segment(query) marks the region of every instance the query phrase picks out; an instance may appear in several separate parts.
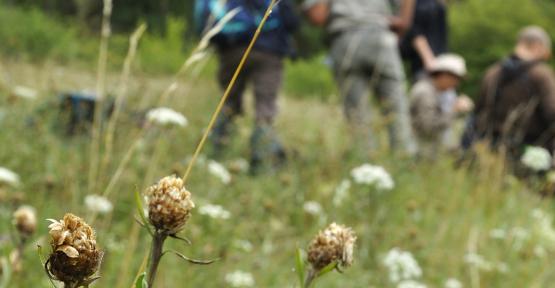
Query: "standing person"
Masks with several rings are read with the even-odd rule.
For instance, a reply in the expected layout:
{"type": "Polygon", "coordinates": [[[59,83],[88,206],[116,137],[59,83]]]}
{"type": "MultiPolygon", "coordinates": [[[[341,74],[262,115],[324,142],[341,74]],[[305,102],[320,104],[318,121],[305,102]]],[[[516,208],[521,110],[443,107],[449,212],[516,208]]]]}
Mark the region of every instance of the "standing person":
{"type": "Polygon", "coordinates": [[[430,68],[429,77],[425,77],[419,80],[412,88],[410,93],[411,103],[411,112],[413,127],[418,140],[419,156],[427,160],[432,160],[436,159],[439,152],[453,148],[449,142],[449,133],[452,132],[456,116],[470,111],[474,107],[472,102],[467,96],[457,96],[456,89],[462,79],[466,74],[466,65],[464,59],[458,55],[452,54],[445,54],[439,56],[430,68]]]}
{"type": "Polygon", "coordinates": [[[410,62],[411,80],[415,82],[425,75],[427,71],[431,68],[437,55],[440,55],[448,52],[448,28],[447,9],[445,0],[416,0],[413,23],[409,31],[405,36],[401,44],[401,49],[403,57],[410,62]]]}
{"type": "MultiPolygon", "coordinates": [[[[224,106],[211,135],[211,140],[217,154],[221,152],[228,143],[234,119],[243,113],[243,95],[248,83],[253,84],[255,101],[255,122],[250,141],[251,149],[251,157],[250,161],[252,173],[260,167],[266,159],[281,162],[285,160],[285,152],[273,128],[274,120],[278,112],[277,103],[277,97],[282,83],[284,58],[293,55],[293,49],[291,45],[291,36],[300,24],[290,0],[282,0],[273,10],[256,43],[224,106]]],[[[223,90],[227,87],[255,31],[267,8],[271,4],[271,0],[229,0],[224,3],[218,0],[197,0],[196,13],[201,29],[206,26],[208,19],[220,20],[227,12],[239,7],[238,14],[211,40],[217,51],[219,63],[218,82],[223,90]]]]}
{"type": "Polygon", "coordinates": [[[481,139],[488,140],[494,149],[503,146],[507,149],[510,160],[517,160],[526,145],[541,146],[552,153],[555,146],[555,76],[551,68],[544,62],[551,57],[551,38],[542,28],[535,26],[530,26],[525,28],[519,33],[517,43],[511,55],[493,66],[486,72],[477,102],[474,126],[474,135],[481,139]]]}
{"type": "Polygon", "coordinates": [[[404,0],[401,4],[401,12],[399,17],[392,14],[389,0],[354,0],[344,1],[322,0],[306,0],[305,5],[306,13],[310,21],[317,25],[325,26],[331,40],[331,48],[330,55],[332,60],[335,77],[344,100],[344,111],[347,119],[354,133],[358,148],[364,147],[365,151],[375,149],[375,138],[371,132],[371,119],[373,115],[370,110],[368,92],[372,91],[381,101],[384,116],[388,121],[390,147],[411,155],[415,152],[416,148],[412,135],[409,113],[408,102],[404,88],[405,78],[398,50],[398,42],[394,31],[400,34],[410,25],[413,0],[404,0]]]}

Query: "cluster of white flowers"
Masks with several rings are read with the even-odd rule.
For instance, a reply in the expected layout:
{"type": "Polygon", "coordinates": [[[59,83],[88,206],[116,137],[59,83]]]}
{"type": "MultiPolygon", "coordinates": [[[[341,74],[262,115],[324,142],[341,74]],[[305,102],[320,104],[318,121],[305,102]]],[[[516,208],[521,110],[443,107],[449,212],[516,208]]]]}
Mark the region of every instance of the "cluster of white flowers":
{"type": "Polygon", "coordinates": [[[500,228],[497,228],[490,230],[489,234],[490,238],[495,239],[502,240],[507,238],[507,233],[506,229],[500,228]]]}
{"type": "Polygon", "coordinates": [[[18,186],[20,183],[20,179],[18,175],[14,172],[6,168],[2,167],[0,167],[0,184],[3,183],[8,184],[14,186],[18,186]]]}
{"type": "Polygon", "coordinates": [[[444,287],[447,288],[463,288],[463,284],[457,279],[453,278],[450,278],[446,280],[444,287]]]}
{"type": "Polygon", "coordinates": [[[207,204],[202,206],[198,209],[199,213],[199,214],[208,216],[215,219],[228,219],[231,217],[231,213],[225,209],[221,206],[219,205],[207,204]]]}
{"type": "Polygon", "coordinates": [[[531,169],[535,171],[543,171],[547,170],[551,167],[552,163],[552,159],[551,155],[548,150],[541,147],[527,147],[524,153],[521,158],[521,162],[526,166],[531,169]]]}
{"type": "Polygon", "coordinates": [[[308,201],[303,204],[303,208],[306,213],[312,215],[317,216],[322,214],[323,213],[323,209],[321,205],[318,202],[314,201],[308,201]]]}
{"type": "Polygon", "coordinates": [[[495,270],[502,273],[506,273],[510,270],[507,264],[503,262],[498,262],[494,263],[487,260],[482,256],[476,253],[467,253],[464,258],[464,261],[469,265],[473,266],[478,269],[480,270],[487,271],[493,271],[495,270]]]}
{"type": "Polygon", "coordinates": [[[105,214],[111,212],[113,209],[113,204],[105,197],[98,195],[92,194],[94,195],[87,195],[85,198],[85,205],[87,208],[89,210],[96,213],[105,214]]]}
{"type": "Polygon", "coordinates": [[[229,184],[231,180],[231,175],[229,171],[221,164],[213,160],[209,160],[211,161],[208,161],[208,171],[214,176],[220,179],[222,183],[227,184],[229,184]]]}
{"type": "Polygon", "coordinates": [[[164,107],[160,107],[149,110],[146,116],[147,120],[151,123],[155,123],[161,125],[175,125],[183,127],[187,125],[188,122],[185,116],[178,112],[169,108],[164,107]]]}
{"type": "Polygon", "coordinates": [[[255,284],[254,277],[250,273],[238,270],[233,272],[232,272],[225,275],[225,281],[232,287],[253,287],[255,284]]]}
{"type": "Polygon", "coordinates": [[[351,175],[356,183],[375,186],[378,190],[390,190],[394,188],[394,182],[391,176],[383,167],[369,164],[364,164],[355,168],[351,171],[351,175]]]}
{"type": "Polygon", "coordinates": [[[427,286],[426,285],[414,280],[402,280],[397,286],[397,288],[427,288],[427,286]]]}
{"type": "Polygon", "coordinates": [[[333,204],[336,206],[340,206],[347,197],[348,199],[349,192],[350,186],[351,188],[351,183],[349,179],[345,179],[341,181],[341,183],[336,187],[333,199],[333,204]]]}
{"type": "Polygon", "coordinates": [[[15,96],[22,98],[31,100],[36,98],[38,94],[39,93],[35,90],[29,87],[23,86],[15,86],[12,90],[12,94],[15,96]]]}
{"type": "Polygon", "coordinates": [[[552,216],[540,209],[534,209],[531,213],[531,215],[535,221],[533,228],[534,229],[534,233],[538,238],[539,242],[540,240],[542,244],[549,245],[552,249],[555,242],[555,230],[552,223],[553,221],[552,216]]]}
{"type": "Polygon", "coordinates": [[[233,246],[236,248],[241,250],[245,252],[252,252],[253,248],[253,246],[251,242],[247,240],[241,239],[237,239],[233,242],[233,246]]]}
{"type": "Polygon", "coordinates": [[[398,248],[394,248],[389,251],[383,260],[383,264],[387,267],[389,274],[389,280],[393,283],[398,283],[403,280],[412,280],[422,277],[422,271],[418,263],[410,252],[404,251],[398,248]]]}

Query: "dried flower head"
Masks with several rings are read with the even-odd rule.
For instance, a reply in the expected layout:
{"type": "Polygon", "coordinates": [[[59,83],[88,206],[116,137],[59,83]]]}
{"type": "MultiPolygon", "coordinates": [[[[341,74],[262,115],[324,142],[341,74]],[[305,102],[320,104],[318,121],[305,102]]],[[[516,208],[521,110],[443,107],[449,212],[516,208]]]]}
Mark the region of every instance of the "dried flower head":
{"type": "Polygon", "coordinates": [[[353,250],[356,239],[356,237],[352,229],[345,226],[332,223],[324,231],[320,231],[310,244],[308,250],[308,261],[317,272],[331,263],[335,262],[342,267],[347,267],[351,265],[353,261],[353,250]]]}
{"type": "Polygon", "coordinates": [[[148,188],[145,194],[148,207],[148,216],[151,223],[158,231],[165,233],[169,235],[175,234],[180,231],[187,221],[191,214],[191,211],[195,206],[191,198],[191,193],[185,189],[184,184],[182,179],[174,176],[168,176],[163,178],[156,184],[148,188]]]}
{"type": "Polygon", "coordinates": [[[95,280],[90,276],[94,276],[99,267],[104,253],[97,248],[95,234],[92,228],[80,218],[70,213],[66,213],[61,221],[50,219],[47,220],[53,223],[49,224],[51,240],[52,252],[47,262],[47,269],[53,278],[63,282],[71,287],[79,287],[95,280]]]}
{"type": "Polygon", "coordinates": [[[34,233],[36,229],[36,213],[33,207],[24,205],[18,208],[13,214],[13,222],[17,230],[21,234],[22,239],[26,239],[30,237],[34,233]]]}

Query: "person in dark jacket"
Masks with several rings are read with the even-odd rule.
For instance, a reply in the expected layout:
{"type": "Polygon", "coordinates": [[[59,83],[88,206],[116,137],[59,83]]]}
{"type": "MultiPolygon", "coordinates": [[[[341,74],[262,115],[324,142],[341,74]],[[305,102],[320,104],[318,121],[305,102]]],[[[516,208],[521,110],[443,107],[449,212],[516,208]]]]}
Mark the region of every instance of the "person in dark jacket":
{"type": "MultiPolygon", "coordinates": [[[[299,19],[290,0],[282,0],[273,10],[255,44],[252,51],[225,104],[212,133],[211,138],[216,154],[220,154],[228,143],[234,119],[243,113],[243,94],[248,84],[252,84],[254,89],[255,105],[255,126],[250,140],[251,148],[251,167],[253,171],[271,159],[276,165],[286,159],[284,150],[273,128],[274,120],[278,112],[277,101],[278,94],[282,84],[284,58],[295,55],[291,41],[291,37],[299,25],[299,19]]],[[[218,82],[223,90],[227,87],[260,21],[271,1],[267,0],[234,0],[228,2],[228,8],[239,8],[239,14],[229,23],[224,28],[212,41],[217,51],[219,61],[218,82]],[[226,31],[230,31],[234,29],[232,36],[226,35],[226,31]]],[[[200,2],[214,2],[208,5],[218,5],[212,0],[201,0],[200,2]]],[[[215,15],[204,15],[205,19],[215,15]]]]}
{"type": "Polygon", "coordinates": [[[448,25],[447,8],[444,0],[417,0],[415,6],[412,26],[403,39],[401,45],[402,57],[410,62],[411,80],[415,82],[427,74],[425,72],[430,70],[436,57],[437,56],[448,52],[448,25]]]}
{"type": "Polygon", "coordinates": [[[525,28],[520,32],[516,46],[512,55],[494,65],[486,72],[477,102],[474,129],[477,137],[488,140],[494,149],[505,146],[511,159],[518,159],[526,145],[539,146],[543,147],[553,153],[555,146],[555,76],[551,68],[544,62],[551,57],[551,38],[541,27],[531,26],[525,28]]]}

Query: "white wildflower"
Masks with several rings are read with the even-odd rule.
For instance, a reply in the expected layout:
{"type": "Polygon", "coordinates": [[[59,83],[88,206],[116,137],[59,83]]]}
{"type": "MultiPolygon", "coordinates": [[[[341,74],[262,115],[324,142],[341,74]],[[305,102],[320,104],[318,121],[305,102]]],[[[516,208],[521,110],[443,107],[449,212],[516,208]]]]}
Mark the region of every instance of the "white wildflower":
{"type": "Polygon", "coordinates": [[[369,164],[364,164],[355,168],[351,171],[351,175],[356,183],[360,184],[371,185],[375,186],[378,190],[390,190],[394,188],[394,182],[392,178],[388,172],[382,167],[369,164]]]}
{"type": "Polygon", "coordinates": [[[312,215],[317,216],[322,214],[323,210],[322,206],[317,202],[315,201],[308,201],[303,204],[303,208],[305,212],[312,215]]]}
{"type": "Polygon", "coordinates": [[[233,242],[234,247],[238,249],[242,250],[245,252],[252,252],[253,248],[253,246],[251,242],[247,240],[239,239],[238,239],[233,242]]]}
{"type": "Polygon", "coordinates": [[[389,276],[389,280],[393,283],[397,283],[403,280],[409,280],[418,278],[422,276],[422,271],[419,265],[410,252],[404,251],[398,248],[394,248],[389,251],[383,260],[383,264],[388,268],[389,276]]]}
{"type": "Polygon", "coordinates": [[[510,233],[513,240],[513,248],[516,250],[520,250],[524,245],[530,238],[530,232],[526,229],[518,226],[511,229],[510,233]]]}
{"type": "Polygon", "coordinates": [[[202,206],[198,209],[199,213],[199,214],[208,216],[215,219],[229,219],[231,215],[232,214],[221,206],[219,205],[207,204],[202,206]]]}
{"type": "Polygon", "coordinates": [[[464,258],[464,261],[468,264],[477,268],[481,270],[488,271],[489,271],[493,270],[494,266],[491,262],[487,261],[484,257],[478,254],[474,253],[467,253],[464,258]]]}
{"type": "Polygon", "coordinates": [[[14,186],[18,186],[20,183],[20,179],[18,175],[14,172],[6,168],[2,167],[0,167],[0,184],[3,183],[8,184],[14,186]]]}
{"type": "Polygon", "coordinates": [[[535,255],[540,258],[544,258],[547,254],[547,253],[546,249],[542,246],[540,245],[536,245],[533,250],[535,255]]]}
{"type": "Polygon", "coordinates": [[[173,110],[169,108],[163,107],[155,108],[148,111],[146,117],[149,122],[158,124],[163,125],[175,125],[185,127],[188,123],[187,118],[180,113],[173,110]]]}
{"type": "Polygon", "coordinates": [[[29,87],[23,86],[15,86],[12,91],[12,94],[15,96],[22,98],[31,100],[36,98],[38,94],[39,93],[35,90],[29,87]]]}
{"type": "Polygon", "coordinates": [[[227,169],[221,164],[213,160],[209,160],[211,161],[208,161],[208,170],[211,174],[220,179],[222,183],[227,184],[229,184],[231,180],[231,175],[227,169]]]}
{"type": "Polygon", "coordinates": [[[428,287],[426,285],[416,281],[412,280],[404,280],[398,284],[397,287],[398,288],[424,288],[428,287]]]}
{"type": "Polygon", "coordinates": [[[489,233],[489,235],[491,238],[501,240],[506,238],[507,236],[507,232],[505,229],[501,228],[495,228],[497,229],[492,229],[489,233]]]}
{"type": "Polygon", "coordinates": [[[333,199],[333,204],[336,206],[340,206],[343,202],[348,196],[349,190],[351,186],[351,184],[350,180],[344,178],[335,190],[335,193],[333,199]]]}
{"type": "Polygon", "coordinates": [[[87,195],[85,198],[85,206],[91,211],[96,213],[105,214],[111,212],[113,209],[113,204],[105,197],[98,195],[87,195]]]}
{"type": "Polygon", "coordinates": [[[444,285],[445,288],[463,288],[463,287],[462,283],[458,280],[454,278],[448,278],[444,285]]]}
{"type": "Polygon", "coordinates": [[[533,226],[533,231],[535,235],[543,244],[548,245],[552,248],[555,242],[555,230],[553,227],[553,220],[551,215],[547,213],[540,209],[534,209],[531,213],[532,217],[536,220],[533,226]]]}
{"type": "Polygon", "coordinates": [[[524,153],[521,158],[521,162],[526,166],[531,169],[535,171],[542,171],[547,170],[551,167],[552,159],[551,155],[550,155],[549,151],[541,147],[527,147],[524,153]]]}
{"type": "Polygon", "coordinates": [[[225,281],[232,287],[253,287],[255,284],[254,277],[250,273],[238,270],[233,272],[232,272],[225,275],[225,281]]]}

